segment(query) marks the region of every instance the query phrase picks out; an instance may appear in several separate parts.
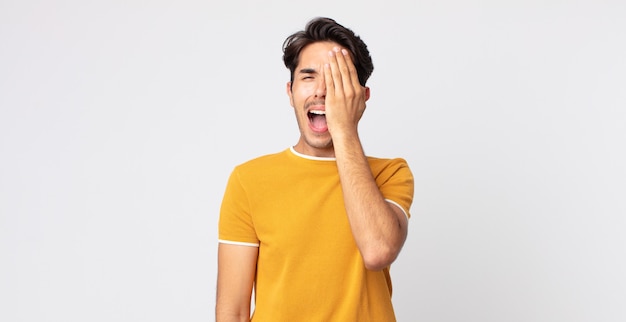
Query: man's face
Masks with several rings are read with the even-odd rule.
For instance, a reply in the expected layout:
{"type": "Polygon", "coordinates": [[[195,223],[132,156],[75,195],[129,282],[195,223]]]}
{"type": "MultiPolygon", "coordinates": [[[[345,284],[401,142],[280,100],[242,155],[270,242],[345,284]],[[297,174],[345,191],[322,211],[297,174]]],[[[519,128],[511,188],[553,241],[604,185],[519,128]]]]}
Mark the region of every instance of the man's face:
{"type": "Polygon", "coordinates": [[[294,109],[301,136],[299,142],[295,147],[296,151],[307,155],[323,157],[334,157],[334,151],[331,136],[326,125],[325,106],[326,89],[323,71],[325,66],[329,61],[329,51],[340,45],[333,42],[316,42],[305,47],[300,54],[299,64],[294,71],[293,83],[287,83],[287,93],[290,99],[290,104],[294,109]]]}

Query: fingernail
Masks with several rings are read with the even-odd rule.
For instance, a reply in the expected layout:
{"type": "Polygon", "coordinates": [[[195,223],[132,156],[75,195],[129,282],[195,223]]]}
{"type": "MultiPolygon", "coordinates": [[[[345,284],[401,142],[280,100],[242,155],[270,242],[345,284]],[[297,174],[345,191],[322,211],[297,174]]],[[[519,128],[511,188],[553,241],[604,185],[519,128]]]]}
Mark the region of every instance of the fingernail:
{"type": "Polygon", "coordinates": [[[348,53],[349,52],[345,49],[342,49],[341,51],[343,55],[347,55],[348,53]]]}

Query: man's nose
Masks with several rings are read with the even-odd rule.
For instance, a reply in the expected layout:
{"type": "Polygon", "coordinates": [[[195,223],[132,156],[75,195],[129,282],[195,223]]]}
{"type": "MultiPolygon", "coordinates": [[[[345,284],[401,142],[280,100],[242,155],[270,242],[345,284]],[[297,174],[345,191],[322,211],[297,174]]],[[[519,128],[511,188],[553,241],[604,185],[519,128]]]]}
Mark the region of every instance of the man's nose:
{"type": "Polygon", "coordinates": [[[320,77],[316,85],[315,92],[315,96],[325,98],[326,94],[326,87],[324,78],[322,77],[321,79],[320,77]]]}

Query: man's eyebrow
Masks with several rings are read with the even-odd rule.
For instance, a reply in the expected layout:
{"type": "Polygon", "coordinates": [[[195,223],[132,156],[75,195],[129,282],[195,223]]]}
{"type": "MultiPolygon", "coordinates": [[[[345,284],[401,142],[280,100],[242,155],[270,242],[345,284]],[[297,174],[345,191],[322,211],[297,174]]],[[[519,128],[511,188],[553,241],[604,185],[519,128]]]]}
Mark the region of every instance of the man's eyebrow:
{"type": "Polygon", "coordinates": [[[297,73],[304,74],[313,74],[318,72],[315,69],[311,68],[304,68],[298,71],[300,72],[297,73]]]}

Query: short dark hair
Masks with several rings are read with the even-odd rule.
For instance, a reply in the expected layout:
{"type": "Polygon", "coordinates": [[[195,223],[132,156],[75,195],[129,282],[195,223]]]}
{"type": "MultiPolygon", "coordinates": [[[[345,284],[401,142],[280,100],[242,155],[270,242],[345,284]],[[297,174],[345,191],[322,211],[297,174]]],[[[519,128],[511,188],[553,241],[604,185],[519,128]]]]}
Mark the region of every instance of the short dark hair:
{"type": "Polygon", "coordinates": [[[349,51],[353,60],[358,76],[360,84],[364,87],[374,68],[371,57],[367,47],[360,37],[351,30],[341,25],[332,19],[324,17],[318,17],[309,21],[306,25],[305,29],[297,32],[287,37],[283,44],[283,60],[285,65],[290,71],[290,81],[293,82],[295,70],[299,62],[299,56],[301,52],[306,46],[316,42],[325,41],[330,41],[335,42],[349,51]]]}

